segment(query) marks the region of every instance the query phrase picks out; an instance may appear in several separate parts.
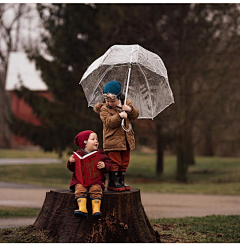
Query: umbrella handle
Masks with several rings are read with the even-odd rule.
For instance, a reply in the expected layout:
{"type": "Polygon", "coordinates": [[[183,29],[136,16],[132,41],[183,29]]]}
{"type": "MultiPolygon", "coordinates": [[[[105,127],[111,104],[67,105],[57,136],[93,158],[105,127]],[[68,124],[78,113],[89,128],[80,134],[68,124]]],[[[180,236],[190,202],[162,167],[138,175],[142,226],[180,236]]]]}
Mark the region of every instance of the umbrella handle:
{"type": "Polygon", "coordinates": [[[132,126],[130,122],[129,125],[128,130],[126,127],[125,129],[124,123],[124,119],[122,119],[122,121],[121,125],[124,131],[128,132],[132,130],[132,126]]]}
{"type": "MultiPolygon", "coordinates": [[[[128,65],[129,69],[128,72],[127,83],[125,95],[124,105],[126,105],[128,90],[130,78],[131,71],[132,65],[133,48],[133,47],[132,45],[132,51],[131,55],[130,62],[128,65]]],[[[125,129],[124,123],[124,119],[122,119],[122,121],[121,125],[124,131],[128,132],[132,130],[132,126],[130,122],[129,125],[128,130],[126,127],[125,129]]]]}

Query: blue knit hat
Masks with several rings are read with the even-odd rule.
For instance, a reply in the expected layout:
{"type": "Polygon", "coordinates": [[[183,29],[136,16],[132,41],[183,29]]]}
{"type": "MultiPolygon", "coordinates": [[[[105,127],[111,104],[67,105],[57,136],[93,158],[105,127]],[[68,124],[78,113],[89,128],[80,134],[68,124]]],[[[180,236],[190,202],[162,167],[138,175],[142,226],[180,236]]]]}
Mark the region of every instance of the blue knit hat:
{"type": "Polygon", "coordinates": [[[112,93],[110,94],[118,95],[117,97],[119,100],[122,94],[121,91],[121,86],[120,82],[118,82],[111,80],[113,81],[108,82],[104,87],[103,92],[105,94],[112,93]]]}

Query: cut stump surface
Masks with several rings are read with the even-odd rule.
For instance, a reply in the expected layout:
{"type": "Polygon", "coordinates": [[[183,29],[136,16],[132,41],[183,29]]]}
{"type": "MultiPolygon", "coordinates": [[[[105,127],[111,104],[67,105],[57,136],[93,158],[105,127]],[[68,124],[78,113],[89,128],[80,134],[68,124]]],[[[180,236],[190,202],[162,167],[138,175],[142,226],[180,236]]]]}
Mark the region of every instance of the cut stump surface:
{"type": "Polygon", "coordinates": [[[92,215],[91,201],[88,196],[87,206],[89,215],[87,219],[74,217],[74,210],[79,208],[75,199],[74,194],[71,190],[62,189],[58,190],[51,190],[47,192],[45,200],[41,210],[33,226],[37,229],[42,230],[51,230],[58,242],[64,243],[71,242],[84,242],[99,243],[118,242],[141,243],[160,242],[159,234],[155,231],[153,229],[147,217],[141,202],[140,190],[132,187],[131,190],[126,192],[120,192],[104,191],[101,205],[102,219],[98,220],[93,220],[92,215]]]}

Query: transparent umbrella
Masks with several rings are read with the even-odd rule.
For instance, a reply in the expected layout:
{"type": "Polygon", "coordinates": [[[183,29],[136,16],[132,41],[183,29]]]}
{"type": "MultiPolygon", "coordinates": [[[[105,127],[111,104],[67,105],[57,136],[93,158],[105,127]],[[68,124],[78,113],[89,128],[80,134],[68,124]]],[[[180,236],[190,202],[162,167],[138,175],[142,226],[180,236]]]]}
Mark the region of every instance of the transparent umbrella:
{"type": "Polygon", "coordinates": [[[86,71],[80,81],[81,84],[88,102],[88,106],[93,106],[98,102],[103,101],[103,89],[106,84],[107,83],[112,80],[119,81],[123,89],[123,94],[125,94],[125,105],[127,96],[133,103],[133,105],[139,109],[139,119],[145,118],[146,119],[152,119],[155,117],[167,107],[174,102],[173,94],[169,84],[167,72],[166,68],[161,58],[156,54],[151,52],[136,44],[137,45],[115,45],[111,47],[100,57],[91,64],[86,71]]]}

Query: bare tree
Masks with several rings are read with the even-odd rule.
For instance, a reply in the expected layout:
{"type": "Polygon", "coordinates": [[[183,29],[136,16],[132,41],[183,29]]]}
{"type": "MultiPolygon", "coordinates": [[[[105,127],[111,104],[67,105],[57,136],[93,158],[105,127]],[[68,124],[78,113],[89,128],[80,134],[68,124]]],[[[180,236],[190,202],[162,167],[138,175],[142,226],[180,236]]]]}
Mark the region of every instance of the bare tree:
{"type": "Polygon", "coordinates": [[[5,91],[5,87],[8,65],[10,52],[19,50],[19,44],[21,40],[20,36],[21,22],[22,18],[28,14],[31,9],[27,4],[2,4],[1,2],[0,7],[0,103],[1,107],[0,120],[0,126],[1,130],[0,135],[0,147],[10,147],[10,133],[6,121],[9,115],[10,109],[10,102],[9,97],[5,91]]]}
{"type": "MultiPolygon", "coordinates": [[[[170,118],[166,118],[171,127],[171,131],[175,133],[175,143],[177,158],[177,180],[183,182],[187,181],[187,171],[190,164],[194,162],[193,145],[193,130],[196,123],[200,118],[217,121],[221,115],[216,107],[219,99],[220,91],[225,91],[229,81],[238,75],[238,71],[233,69],[233,65],[239,58],[239,24],[240,18],[238,5],[234,4],[220,4],[216,5],[210,4],[177,4],[175,5],[164,5],[161,9],[162,19],[159,23],[159,37],[161,34],[161,39],[158,45],[159,49],[158,53],[164,60],[169,72],[169,77],[175,100],[175,104],[168,108],[170,118]]],[[[210,137],[210,133],[206,134],[210,137]]]]}
{"type": "Polygon", "coordinates": [[[21,3],[19,4],[0,4],[0,46],[0,65],[3,66],[6,71],[7,71],[8,60],[10,52],[18,50],[18,48],[20,40],[20,35],[21,21],[31,10],[30,6],[26,4],[21,3]]]}

